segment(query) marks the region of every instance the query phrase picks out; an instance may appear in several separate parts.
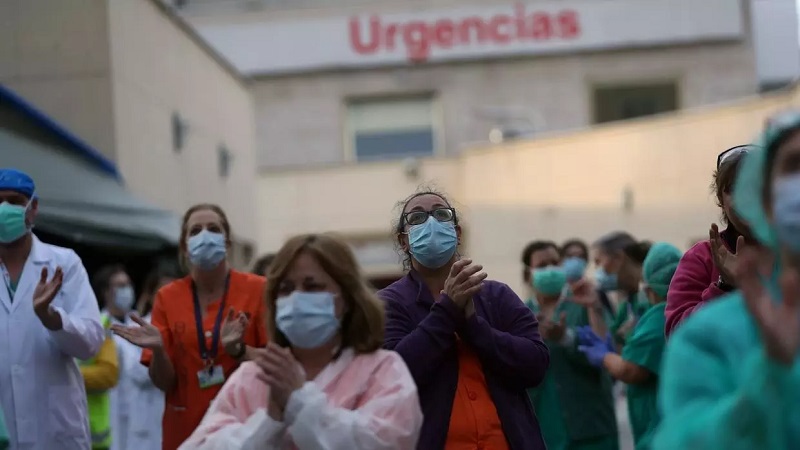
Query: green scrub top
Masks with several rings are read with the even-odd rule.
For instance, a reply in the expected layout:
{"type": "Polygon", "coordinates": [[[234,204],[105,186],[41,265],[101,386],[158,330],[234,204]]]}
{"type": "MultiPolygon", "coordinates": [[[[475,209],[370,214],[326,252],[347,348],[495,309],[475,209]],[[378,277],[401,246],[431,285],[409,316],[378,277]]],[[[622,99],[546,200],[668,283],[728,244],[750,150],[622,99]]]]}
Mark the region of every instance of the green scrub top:
{"type": "Polygon", "coordinates": [[[617,332],[625,323],[629,318],[629,312],[633,313],[636,319],[640,319],[651,306],[645,295],[641,292],[638,293],[629,295],[625,302],[619,305],[613,321],[609,328],[615,342],[619,345],[624,345],[627,339],[633,331],[632,329],[625,337],[618,336],[617,332]]]}
{"type": "MultiPolygon", "coordinates": [[[[590,365],[583,354],[577,349],[578,343],[576,338],[571,342],[561,342],[545,341],[550,351],[550,366],[541,385],[527,391],[537,416],[548,450],[618,450],[618,436],[610,377],[603,371],[590,365]]],[[[575,327],[588,325],[588,314],[584,307],[568,301],[562,301],[555,310],[552,320],[557,321],[563,311],[566,316],[566,326],[574,332],[575,327]]],[[[535,314],[539,312],[538,305],[531,299],[525,303],[535,314]]]]}
{"type": "Polygon", "coordinates": [[[800,449],[800,358],[796,358],[791,367],[777,363],[767,357],[758,329],[740,294],[733,293],[705,305],[688,318],[670,337],[664,353],[659,392],[662,419],[652,441],[652,450],[696,449],[709,450],[775,450],[800,449]]]}
{"type": "Polygon", "coordinates": [[[659,422],[659,414],[657,404],[658,379],[665,343],[665,311],[666,303],[660,303],[650,308],[641,318],[632,333],[627,340],[621,355],[623,359],[646,369],[654,375],[651,379],[642,384],[631,384],[627,386],[627,397],[629,417],[635,444],[637,450],[646,450],[650,448],[650,442],[659,422]]]}

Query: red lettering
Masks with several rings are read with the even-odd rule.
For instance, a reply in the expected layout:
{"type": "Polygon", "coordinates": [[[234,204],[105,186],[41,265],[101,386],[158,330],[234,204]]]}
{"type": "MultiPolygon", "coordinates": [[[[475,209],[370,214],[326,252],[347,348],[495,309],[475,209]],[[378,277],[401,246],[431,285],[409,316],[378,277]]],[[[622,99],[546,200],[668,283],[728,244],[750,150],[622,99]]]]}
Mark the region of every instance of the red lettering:
{"type": "Polygon", "coordinates": [[[532,38],[536,40],[547,40],[551,38],[553,34],[552,24],[550,15],[543,13],[536,13],[531,16],[532,30],[532,38]]]}
{"type": "Polygon", "coordinates": [[[444,18],[429,22],[414,20],[403,23],[383,23],[377,15],[371,15],[364,25],[358,16],[351,17],[349,21],[349,32],[350,46],[357,54],[366,55],[375,54],[382,49],[392,53],[399,46],[404,46],[407,59],[416,62],[424,62],[428,60],[435,49],[450,49],[456,47],[487,43],[498,44],[532,40],[545,41],[556,39],[574,39],[580,37],[582,31],[579,16],[576,10],[565,9],[553,14],[540,11],[528,14],[524,4],[518,2],[514,7],[513,13],[496,15],[486,18],[470,16],[454,20],[444,18]]]}
{"type": "Polygon", "coordinates": [[[428,27],[424,22],[418,21],[413,21],[403,26],[403,37],[409,59],[415,62],[422,62],[428,59],[430,55],[430,40],[428,36],[428,27]]]}
{"type": "Polygon", "coordinates": [[[483,20],[479,17],[476,17],[468,17],[462,20],[458,27],[458,32],[459,42],[463,44],[467,44],[475,42],[482,43],[486,41],[488,37],[486,26],[483,20]],[[472,38],[473,34],[476,38],[474,42],[472,38]]]}
{"type": "Polygon", "coordinates": [[[577,12],[573,10],[567,10],[558,14],[558,20],[560,32],[560,37],[566,39],[572,39],[578,37],[580,34],[580,26],[577,12]]]}
{"type": "Polygon", "coordinates": [[[373,15],[370,17],[369,26],[369,42],[365,44],[362,40],[360,21],[358,17],[351,17],[349,25],[349,34],[351,46],[356,53],[361,54],[371,54],[376,52],[380,46],[380,30],[381,26],[379,17],[373,15]]]}
{"type": "Polygon", "coordinates": [[[390,51],[394,50],[395,46],[396,39],[398,32],[398,24],[391,23],[386,27],[385,34],[385,48],[390,51]]]}
{"type": "Polygon", "coordinates": [[[433,33],[437,45],[446,49],[450,48],[454,45],[455,31],[455,25],[450,19],[444,19],[436,22],[433,33]]]}
{"type": "Polygon", "coordinates": [[[508,28],[512,21],[511,16],[499,15],[492,18],[489,25],[489,33],[492,41],[499,43],[506,43],[510,42],[511,38],[508,28]]]}

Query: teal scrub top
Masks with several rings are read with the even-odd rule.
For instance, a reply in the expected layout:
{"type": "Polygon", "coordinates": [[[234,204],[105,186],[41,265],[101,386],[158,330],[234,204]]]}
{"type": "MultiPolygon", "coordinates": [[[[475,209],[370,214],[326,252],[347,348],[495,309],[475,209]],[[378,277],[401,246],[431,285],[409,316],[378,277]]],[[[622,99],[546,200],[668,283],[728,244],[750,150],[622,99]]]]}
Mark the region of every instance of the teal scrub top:
{"type": "Polygon", "coordinates": [[[711,450],[783,450],[800,448],[800,358],[796,359],[792,367],[782,366],[767,357],[756,325],[739,293],[734,293],[709,303],[689,317],[671,336],[665,350],[659,392],[662,420],[651,445],[654,450],[694,449],[711,450]]]}
{"type": "Polygon", "coordinates": [[[665,344],[665,311],[666,303],[660,303],[650,308],[641,318],[632,333],[627,340],[621,355],[623,359],[646,369],[654,375],[646,382],[642,384],[631,384],[627,386],[627,397],[629,418],[637,450],[649,449],[652,436],[659,422],[659,415],[657,403],[657,394],[660,368],[665,344]]]}
{"type": "Polygon", "coordinates": [[[4,450],[9,448],[10,443],[9,442],[9,437],[7,429],[5,423],[3,414],[0,410],[0,450],[4,450]]]}
{"type": "Polygon", "coordinates": [[[617,332],[625,323],[629,318],[629,312],[632,312],[636,319],[640,319],[651,306],[643,293],[631,294],[626,300],[618,306],[615,316],[609,328],[615,342],[622,346],[630,336],[633,331],[631,330],[626,337],[619,336],[617,332]]]}

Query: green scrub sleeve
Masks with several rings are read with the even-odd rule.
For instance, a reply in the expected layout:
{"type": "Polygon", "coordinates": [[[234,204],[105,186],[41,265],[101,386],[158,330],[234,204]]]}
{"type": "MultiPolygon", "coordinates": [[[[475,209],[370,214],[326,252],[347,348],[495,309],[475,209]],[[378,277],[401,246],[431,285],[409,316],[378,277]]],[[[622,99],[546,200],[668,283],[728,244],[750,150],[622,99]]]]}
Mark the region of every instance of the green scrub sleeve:
{"type": "Polygon", "coordinates": [[[626,342],[621,355],[623,359],[639,366],[643,367],[652,373],[658,376],[660,370],[665,342],[664,328],[665,324],[664,307],[660,305],[652,308],[642,317],[629,337],[626,342]]]}
{"type": "Polygon", "coordinates": [[[738,361],[723,357],[722,345],[736,345],[730,342],[714,342],[702,336],[707,330],[694,329],[689,333],[680,333],[671,337],[665,356],[659,395],[662,412],[662,421],[653,440],[652,450],[784,450],[789,448],[786,438],[789,434],[788,409],[800,407],[792,403],[797,396],[791,394],[791,370],[768,359],[762,349],[751,351],[738,361]]]}

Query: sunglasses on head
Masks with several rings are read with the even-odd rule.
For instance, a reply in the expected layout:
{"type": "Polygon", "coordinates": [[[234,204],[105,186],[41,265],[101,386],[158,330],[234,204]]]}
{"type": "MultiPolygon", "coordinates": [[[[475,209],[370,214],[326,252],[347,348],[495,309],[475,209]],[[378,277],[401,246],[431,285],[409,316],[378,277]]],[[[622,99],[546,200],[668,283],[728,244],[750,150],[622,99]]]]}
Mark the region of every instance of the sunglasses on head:
{"type": "Polygon", "coordinates": [[[718,155],[716,166],[718,170],[725,162],[733,160],[737,157],[748,153],[753,150],[757,148],[757,147],[747,144],[749,145],[741,145],[730,148],[724,151],[718,155]]]}

